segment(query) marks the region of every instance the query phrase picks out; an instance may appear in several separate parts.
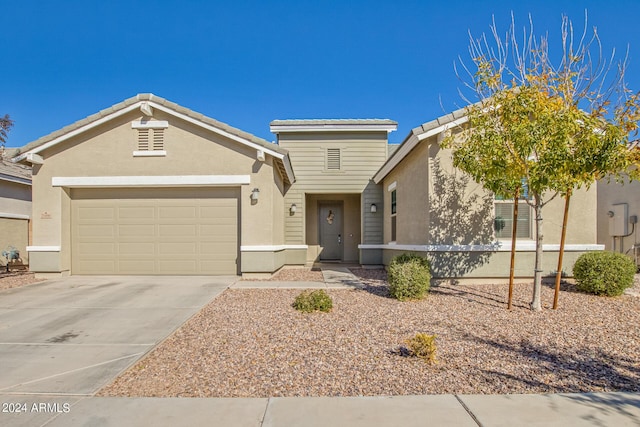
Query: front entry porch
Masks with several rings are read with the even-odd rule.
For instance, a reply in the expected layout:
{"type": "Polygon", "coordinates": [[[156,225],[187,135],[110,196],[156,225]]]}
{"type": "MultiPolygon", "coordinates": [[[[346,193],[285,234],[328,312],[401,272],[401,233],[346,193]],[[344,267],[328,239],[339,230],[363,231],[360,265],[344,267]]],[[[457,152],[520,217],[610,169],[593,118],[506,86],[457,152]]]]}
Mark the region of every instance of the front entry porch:
{"type": "Polygon", "coordinates": [[[305,225],[306,244],[308,245],[307,264],[311,265],[315,262],[322,261],[358,263],[359,259],[358,245],[361,241],[361,206],[359,194],[306,194],[305,199],[306,210],[305,225]]]}

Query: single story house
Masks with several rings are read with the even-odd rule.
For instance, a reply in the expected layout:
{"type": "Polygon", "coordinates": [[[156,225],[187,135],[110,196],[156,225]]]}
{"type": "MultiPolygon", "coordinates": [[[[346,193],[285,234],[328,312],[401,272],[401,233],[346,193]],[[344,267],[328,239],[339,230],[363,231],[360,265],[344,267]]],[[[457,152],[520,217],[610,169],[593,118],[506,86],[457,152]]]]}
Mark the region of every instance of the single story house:
{"type": "MultiPolygon", "coordinates": [[[[12,248],[18,249],[19,259],[10,260],[12,264],[28,265],[28,253],[26,249],[29,244],[29,234],[31,210],[31,171],[30,167],[10,162],[12,152],[8,150],[0,158],[0,253],[7,251],[12,248]]],[[[0,266],[6,266],[7,258],[3,256],[0,259],[0,266]]]]}
{"type": "MultiPolygon", "coordinates": [[[[450,152],[439,147],[442,138],[464,119],[460,110],[414,129],[399,147],[389,144],[387,135],[397,129],[397,123],[389,119],[327,120],[274,120],[269,128],[277,137],[274,144],[151,94],[140,94],[24,146],[13,161],[33,165],[33,242],[29,247],[31,269],[41,274],[172,274],[264,276],[288,265],[310,265],[319,260],[379,265],[388,263],[393,255],[410,250],[432,257],[436,277],[503,277],[508,275],[508,234],[494,230],[494,212],[508,220],[510,203],[496,200],[452,167],[450,152]]],[[[580,191],[574,195],[566,258],[569,269],[575,256],[587,250],[601,249],[596,240],[596,191],[580,191]]],[[[531,215],[522,209],[517,275],[532,276],[533,244],[531,215]]],[[[563,203],[557,199],[545,211],[545,250],[557,252],[563,203]]],[[[555,257],[546,256],[545,272],[553,272],[555,257]]]]}

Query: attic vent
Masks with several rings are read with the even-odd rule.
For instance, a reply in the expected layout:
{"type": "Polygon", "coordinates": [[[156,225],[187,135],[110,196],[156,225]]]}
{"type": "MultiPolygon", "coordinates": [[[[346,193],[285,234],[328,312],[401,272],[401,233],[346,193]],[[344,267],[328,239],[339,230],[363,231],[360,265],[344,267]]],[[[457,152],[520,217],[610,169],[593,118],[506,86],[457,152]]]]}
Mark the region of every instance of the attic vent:
{"type": "Polygon", "coordinates": [[[138,132],[138,150],[143,151],[145,151],[149,150],[149,129],[139,129],[138,132]]]}
{"type": "Polygon", "coordinates": [[[339,148],[328,148],[327,151],[327,170],[341,170],[341,153],[339,148]]]}
{"type": "Polygon", "coordinates": [[[164,148],[164,129],[153,129],[153,141],[152,150],[163,150],[164,148]]]}
{"type": "Polygon", "coordinates": [[[138,151],[157,151],[164,150],[164,129],[138,129],[138,151]]]}
{"type": "Polygon", "coordinates": [[[137,145],[137,151],[134,151],[134,156],[162,156],[167,155],[164,146],[164,131],[168,126],[168,121],[144,120],[132,122],[132,127],[137,130],[138,134],[137,145]]]}

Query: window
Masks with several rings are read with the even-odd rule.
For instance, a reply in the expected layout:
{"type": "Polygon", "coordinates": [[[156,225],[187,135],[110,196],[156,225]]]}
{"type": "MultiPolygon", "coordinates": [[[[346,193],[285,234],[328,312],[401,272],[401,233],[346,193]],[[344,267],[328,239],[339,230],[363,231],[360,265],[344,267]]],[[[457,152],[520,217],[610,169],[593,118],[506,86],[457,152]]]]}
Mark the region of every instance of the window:
{"type": "Polygon", "coordinates": [[[341,170],[341,153],[339,148],[327,148],[326,169],[329,170],[341,170]]]}
{"type": "Polygon", "coordinates": [[[391,191],[391,241],[396,241],[396,232],[397,226],[396,228],[397,220],[397,198],[396,191],[395,189],[391,191]]]}
{"type": "MultiPolygon", "coordinates": [[[[494,228],[497,239],[512,239],[513,217],[513,211],[514,205],[513,200],[501,200],[496,197],[495,204],[495,211],[494,228]]],[[[531,239],[531,210],[530,206],[526,204],[524,200],[520,200],[518,206],[518,213],[516,235],[516,239],[522,238],[527,239],[531,239]]]]}

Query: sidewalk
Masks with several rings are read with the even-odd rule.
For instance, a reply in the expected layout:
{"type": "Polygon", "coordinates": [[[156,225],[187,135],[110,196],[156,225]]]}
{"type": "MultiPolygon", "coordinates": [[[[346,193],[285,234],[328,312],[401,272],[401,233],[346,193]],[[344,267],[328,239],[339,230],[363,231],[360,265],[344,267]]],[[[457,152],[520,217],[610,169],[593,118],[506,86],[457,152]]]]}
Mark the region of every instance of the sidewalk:
{"type": "Polygon", "coordinates": [[[543,426],[640,426],[640,395],[631,393],[601,393],[597,394],[515,395],[450,395],[371,397],[232,398],[98,398],[26,396],[2,396],[3,405],[13,403],[26,404],[26,413],[0,413],[0,424],[4,426],[45,426],[49,427],[98,426],[164,427],[183,426],[268,427],[322,427],[326,426],[379,427],[450,426],[454,427],[543,426]],[[34,402],[43,412],[32,412],[34,402]]]}

